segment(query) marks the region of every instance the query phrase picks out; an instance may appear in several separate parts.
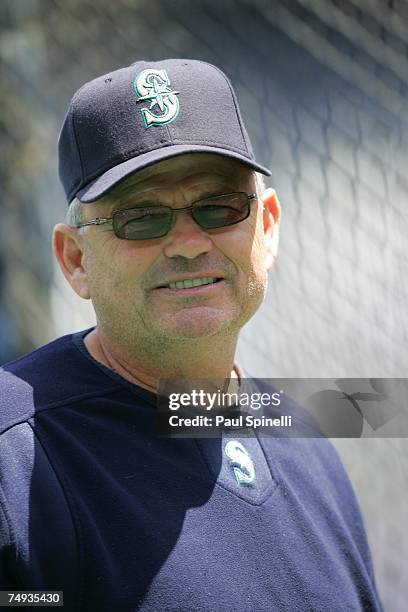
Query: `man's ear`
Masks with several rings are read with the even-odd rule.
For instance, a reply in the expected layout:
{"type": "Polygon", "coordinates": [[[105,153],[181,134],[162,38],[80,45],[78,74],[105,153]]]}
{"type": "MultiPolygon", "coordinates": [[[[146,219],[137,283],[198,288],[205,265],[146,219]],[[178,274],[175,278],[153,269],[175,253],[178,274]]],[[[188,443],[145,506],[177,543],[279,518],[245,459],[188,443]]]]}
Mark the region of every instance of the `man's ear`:
{"type": "Polygon", "coordinates": [[[63,223],[60,223],[55,226],[53,233],[52,242],[54,254],[66,279],[77,294],[84,299],[90,299],[90,294],[87,279],[87,275],[83,265],[83,241],[82,237],[75,228],[63,223]]]}
{"type": "Polygon", "coordinates": [[[276,193],[274,189],[268,188],[265,191],[261,199],[264,207],[263,213],[264,235],[264,242],[266,250],[266,263],[268,271],[271,268],[277,256],[279,239],[279,225],[281,214],[281,207],[276,193]]]}

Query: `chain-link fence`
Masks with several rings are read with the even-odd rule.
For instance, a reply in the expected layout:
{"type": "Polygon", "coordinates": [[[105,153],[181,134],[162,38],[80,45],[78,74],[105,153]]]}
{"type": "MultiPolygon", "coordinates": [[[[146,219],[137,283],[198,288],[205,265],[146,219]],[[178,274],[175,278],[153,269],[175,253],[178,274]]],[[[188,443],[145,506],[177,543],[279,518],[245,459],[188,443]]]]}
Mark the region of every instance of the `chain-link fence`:
{"type": "MultiPolygon", "coordinates": [[[[56,141],[63,115],[73,92],[86,80],[136,60],[181,56],[207,60],[218,65],[232,79],[258,159],[274,171],[269,183],[277,189],[283,208],[280,255],[271,276],[269,294],[260,312],[244,329],[239,349],[240,364],[257,377],[405,377],[408,370],[406,303],[408,297],[405,200],[408,190],[407,168],[408,4],[405,0],[333,0],[209,1],[122,0],[115,2],[83,0],[2,0],[0,53],[2,69],[0,176],[3,188],[0,257],[1,301],[0,305],[1,357],[4,362],[64,332],[85,326],[90,316],[87,303],[77,300],[58,274],[51,258],[50,235],[53,224],[64,217],[65,203],[57,178],[56,141]]],[[[403,572],[408,549],[404,526],[408,513],[406,494],[408,469],[406,440],[344,440],[337,443],[358,492],[367,523],[381,594],[387,611],[404,611],[408,594],[403,572]]]]}

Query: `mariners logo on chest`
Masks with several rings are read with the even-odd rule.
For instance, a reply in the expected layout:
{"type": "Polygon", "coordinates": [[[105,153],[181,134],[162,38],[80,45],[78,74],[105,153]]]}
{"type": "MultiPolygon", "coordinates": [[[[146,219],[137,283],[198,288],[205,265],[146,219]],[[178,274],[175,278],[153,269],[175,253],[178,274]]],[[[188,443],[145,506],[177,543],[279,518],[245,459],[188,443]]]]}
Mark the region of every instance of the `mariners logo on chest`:
{"type": "Polygon", "coordinates": [[[237,482],[239,485],[252,484],[255,480],[255,469],[254,464],[248,452],[242,444],[235,440],[231,440],[224,446],[224,451],[228,458],[237,482]]]}

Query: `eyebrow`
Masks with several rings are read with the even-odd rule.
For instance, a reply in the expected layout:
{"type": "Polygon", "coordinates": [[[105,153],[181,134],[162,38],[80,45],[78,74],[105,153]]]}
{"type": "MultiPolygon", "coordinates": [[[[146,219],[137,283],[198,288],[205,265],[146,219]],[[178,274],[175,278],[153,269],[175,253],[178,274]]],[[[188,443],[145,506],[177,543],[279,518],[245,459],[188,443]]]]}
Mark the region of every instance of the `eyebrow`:
{"type": "Polygon", "coordinates": [[[153,199],[149,200],[142,200],[134,202],[135,201],[126,201],[118,202],[112,206],[112,210],[119,210],[131,208],[148,207],[161,205],[163,203],[158,200],[153,199]]]}
{"type": "MultiPolygon", "coordinates": [[[[140,200],[139,202],[123,201],[112,205],[110,210],[110,214],[118,210],[123,210],[135,208],[152,207],[158,206],[162,205],[172,209],[172,207],[164,203],[158,199],[153,198],[150,200],[140,200]]],[[[199,197],[194,199],[190,203],[199,201],[203,199],[214,197],[228,193],[235,193],[235,191],[228,191],[229,188],[224,189],[220,188],[219,190],[212,190],[204,191],[199,197]]]]}

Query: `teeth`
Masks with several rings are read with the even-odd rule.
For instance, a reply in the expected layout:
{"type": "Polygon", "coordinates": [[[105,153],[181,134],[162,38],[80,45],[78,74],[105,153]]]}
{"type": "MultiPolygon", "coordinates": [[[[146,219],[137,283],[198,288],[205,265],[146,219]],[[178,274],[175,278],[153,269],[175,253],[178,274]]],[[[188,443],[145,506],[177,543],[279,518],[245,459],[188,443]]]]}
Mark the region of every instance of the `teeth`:
{"type": "Polygon", "coordinates": [[[169,288],[174,289],[182,289],[194,287],[209,284],[215,282],[216,278],[212,277],[201,277],[203,278],[192,279],[188,279],[180,281],[169,283],[169,288]]]}

